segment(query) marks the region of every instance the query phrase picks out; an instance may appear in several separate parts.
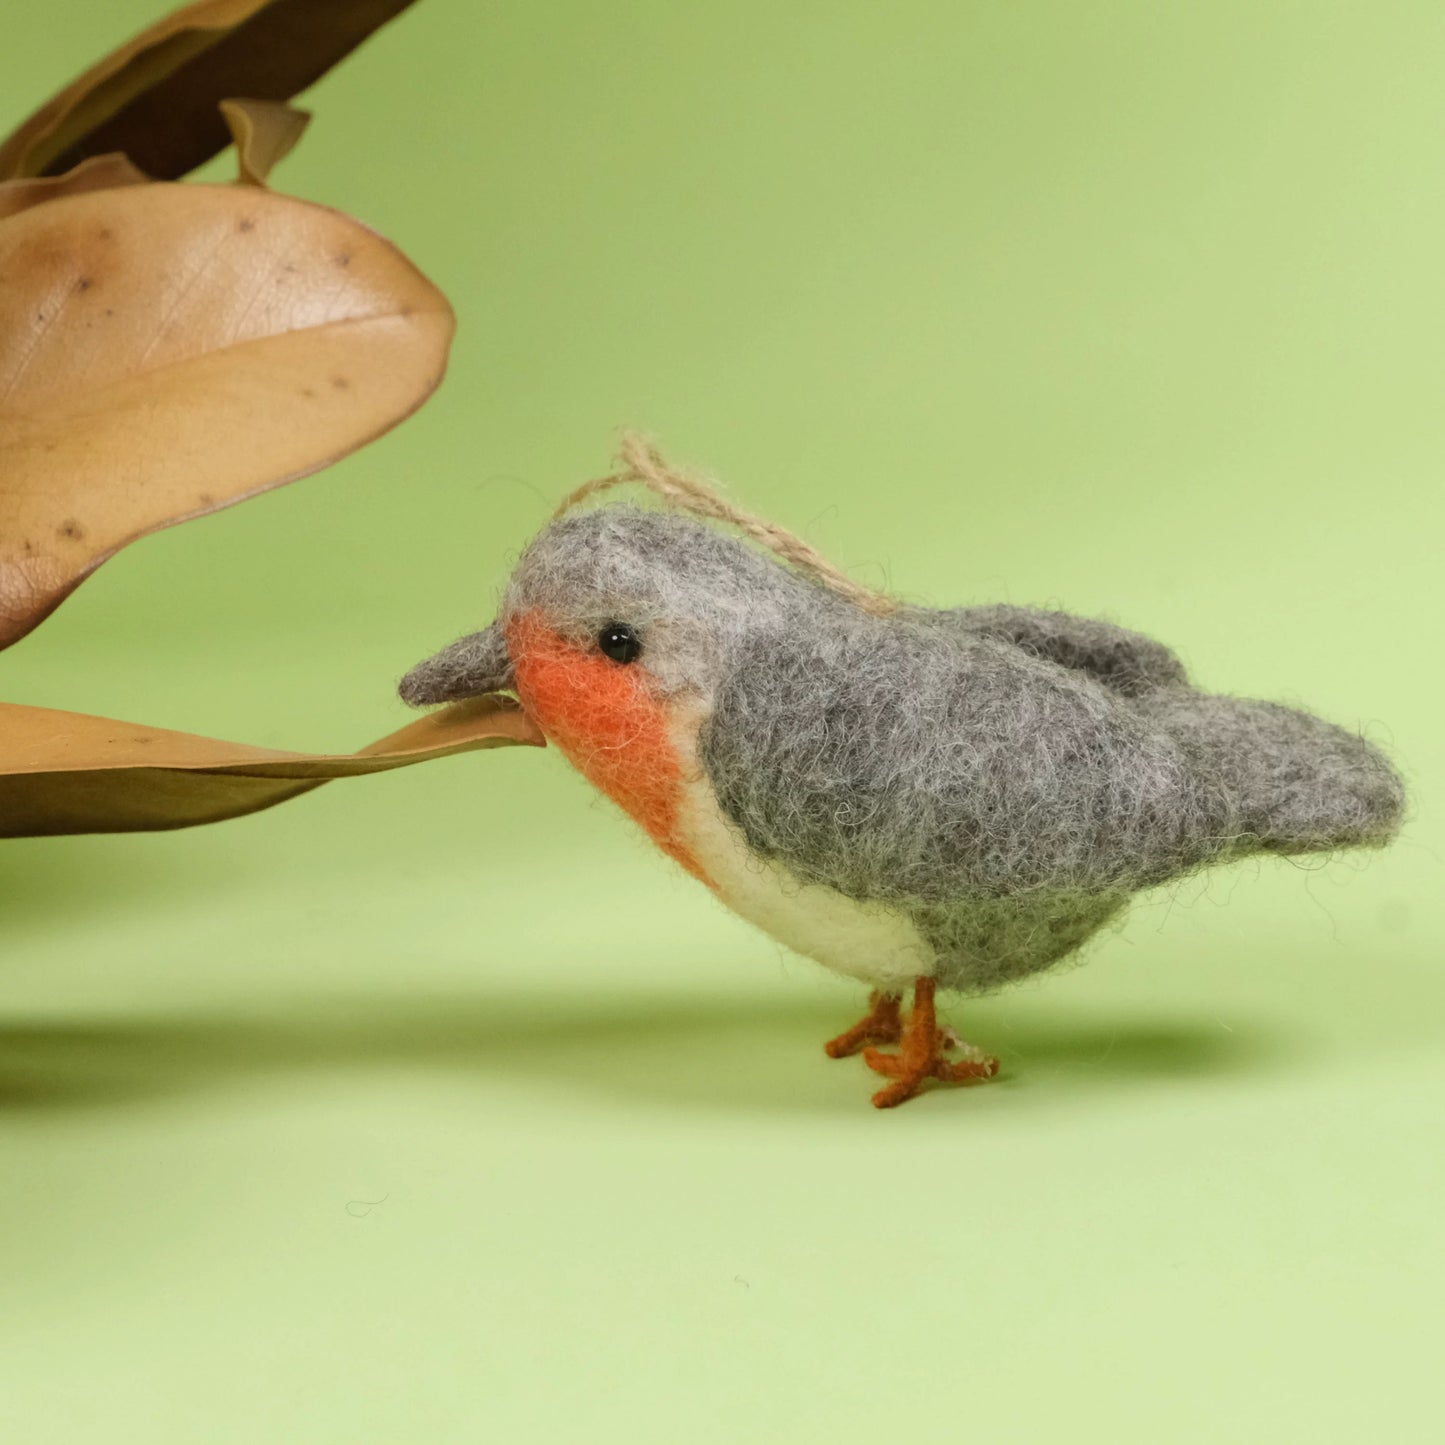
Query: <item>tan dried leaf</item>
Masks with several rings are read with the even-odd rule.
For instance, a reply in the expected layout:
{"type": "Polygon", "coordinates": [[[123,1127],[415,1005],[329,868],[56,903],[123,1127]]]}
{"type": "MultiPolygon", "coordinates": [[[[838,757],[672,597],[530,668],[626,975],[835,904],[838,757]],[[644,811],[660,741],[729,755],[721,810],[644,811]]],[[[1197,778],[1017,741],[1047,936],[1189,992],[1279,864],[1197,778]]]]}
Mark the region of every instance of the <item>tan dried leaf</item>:
{"type": "Polygon", "coordinates": [[[62,176],[0,181],[0,221],[38,204],[70,195],[148,183],[150,179],[121,153],[90,157],[62,176]]]}
{"type": "Polygon", "coordinates": [[[219,508],[317,470],[378,436],[417,409],[441,379],[455,324],[442,294],[392,245],[348,216],[259,188],[161,184],[66,197],[31,209],[0,224],[0,647],[23,637],[108,555],[145,533],[219,508]]]}
{"type": "Polygon", "coordinates": [[[278,101],[230,98],[219,103],[236,148],[240,183],[266,186],[271,169],[292,150],[312,118],[309,112],[278,101]]]}
{"type": "Polygon", "coordinates": [[[120,150],[148,174],[161,179],[177,179],[222,150],[231,139],[218,107],[229,96],[286,101],[308,86],[414,0],[199,0],[174,12],[125,43],[40,107],[0,147],[0,178],[62,174],[89,156],[120,150]]]}
{"type": "Polygon", "coordinates": [[[384,771],[461,752],[513,745],[544,746],[543,737],[517,703],[493,694],[468,700],[433,712],[352,755],[317,755],[271,750],[68,712],[0,703],[0,837],[165,830],[213,822],[262,810],[311,790],[332,779],[384,771]]]}

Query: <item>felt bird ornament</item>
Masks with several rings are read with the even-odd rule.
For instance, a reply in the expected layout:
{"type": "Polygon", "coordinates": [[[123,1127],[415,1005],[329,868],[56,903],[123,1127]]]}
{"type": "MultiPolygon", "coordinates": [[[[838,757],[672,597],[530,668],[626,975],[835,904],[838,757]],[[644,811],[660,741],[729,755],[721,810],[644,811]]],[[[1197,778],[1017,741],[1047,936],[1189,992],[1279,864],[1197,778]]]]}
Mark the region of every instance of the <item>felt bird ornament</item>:
{"type": "Polygon", "coordinates": [[[1199,692],[1165,646],[1109,623],[1003,604],[942,610],[902,604],[854,584],[790,534],[735,509],[701,484],[668,469],[648,443],[627,438],[624,471],[581,488],[525,550],[507,585],[497,621],[417,666],[401,682],[402,698],[416,706],[511,690],[552,743],[720,900],[787,946],[873,988],[867,1017],[825,1046],[832,1058],[856,1053],[889,1081],[872,1099],[881,1108],[907,1101],[929,1080],[983,1080],[998,1064],[937,1024],[935,990],[982,992],[1054,965],[1120,913],[1131,895],[1204,867],[1257,854],[1291,855],[1386,843],[1402,816],[1402,785],[1380,752],[1356,735],[1287,706],[1199,692]],[[577,506],[587,495],[622,482],[643,482],[670,506],[577,506]],[[711,524],[732,523],[761,548],[711,524]]]}

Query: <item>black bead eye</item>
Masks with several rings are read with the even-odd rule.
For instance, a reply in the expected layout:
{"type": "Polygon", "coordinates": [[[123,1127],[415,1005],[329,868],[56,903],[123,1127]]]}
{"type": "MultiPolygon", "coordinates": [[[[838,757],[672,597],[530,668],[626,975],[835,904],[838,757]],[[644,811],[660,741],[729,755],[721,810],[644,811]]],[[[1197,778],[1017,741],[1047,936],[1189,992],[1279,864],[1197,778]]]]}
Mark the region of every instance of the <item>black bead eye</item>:
{"type": "Polygon", "coordinates": [[[599,649],[609,658],[621,664],[628,664],[636,660],[642,651],[642,644],[635,631],[629,624],[613,622],[603,627],[598,636],[599,649]]]}

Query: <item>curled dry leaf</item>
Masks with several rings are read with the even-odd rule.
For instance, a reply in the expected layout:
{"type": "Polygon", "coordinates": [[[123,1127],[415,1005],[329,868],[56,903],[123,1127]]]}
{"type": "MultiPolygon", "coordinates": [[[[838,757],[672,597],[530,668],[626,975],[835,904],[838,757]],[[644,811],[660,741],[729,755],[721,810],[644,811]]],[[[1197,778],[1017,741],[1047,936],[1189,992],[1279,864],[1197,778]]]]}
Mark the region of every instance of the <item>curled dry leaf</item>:
{"type": "Polygon", "coordinates": [[[311,119],[310,112],[277,101],[231,98],[220,102],[220,109],[232,136],[237,151],[240,182],[247,184],[265,185],[273,167],[292,150],[311,119]]]}
{"type": "Polygon", "coordinates": [[[146,532],[206,513],[317,470],[376,437],[416,409],[440,381],[455,322],[443,295],[383,238],[341,213],[252,187],[159,184],[73,196],[30,209],[0,225],[0,647],[26,634],[107,556],[146,532]]]}
{"type": "Polygon", "coordinates": [[[113,153],[90,158],[63,175],[51,177],[0,181],[0,221],[38,204],[74,194],[144,184],[152,180],[121,154],[113,153]]]}
{"type": "Polygon", "coordinates": [[[62,711],[0,703],[0,837],[166,830],[213,822],[262,810],[311,790],[331,779],[379,772],[461,752],[511,745],[543,745],[543,737],[516,702],[493,695],[468,700],[433,712],[352,755],[316,755],[271,750],[62,711]]]}
{"type": "Polygon", "coordinates": [[[88,157],[114,151],[126,153],[145,173],[165,181],[181,177],[223,149],[231,139],[218,108],[223,99],[237,95],[284,101],[306,88],[382,25],[408,7],[414,0],[201,0],[181,8],[128,41],[39,108],[0,147],[0,178],[58,175],[88,157]]]}

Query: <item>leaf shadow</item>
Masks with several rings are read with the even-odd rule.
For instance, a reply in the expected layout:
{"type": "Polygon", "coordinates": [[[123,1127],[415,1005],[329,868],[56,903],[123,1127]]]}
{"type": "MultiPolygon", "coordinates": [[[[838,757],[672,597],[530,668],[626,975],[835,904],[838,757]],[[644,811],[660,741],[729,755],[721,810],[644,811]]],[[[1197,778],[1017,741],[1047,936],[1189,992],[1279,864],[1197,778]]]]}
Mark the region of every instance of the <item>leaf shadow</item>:
{"type": "MultiPolygon", "coordinates": [[[[849,1021],[824,999],[515,994],[499,997],[436,998],[398,1005],[394,1000],[308,1000],[282,1012],[240,1017],[182,1015],[124,1019],[0,1022],[0,1113],[114,1109],[162,1098],[274,1080],[360,1069],[449,1074],[473,1081],[481,1110],[521,1089],[541,1089],[555,1098],[608,1096],[650,1107],[776,1115],[857,1113],[877,1082],[858,1059],[833,1063],[823,1058],[821,1042],[849,1021]]],[[[1194,1020],[1082,1020],[1028,1001],[1024,1007],[991,1001],[970,1010],[970,1034],[1001,1055],[1001,1079],[972,1091],[991,1098],[1072,1099],[1078,1091],[1153,1086],[1172,1080],[1250,1073],[1275,1067],[1292,1051],[1287,1041],[1265,1032],[1228,1031],[1194,1020]]]]}

